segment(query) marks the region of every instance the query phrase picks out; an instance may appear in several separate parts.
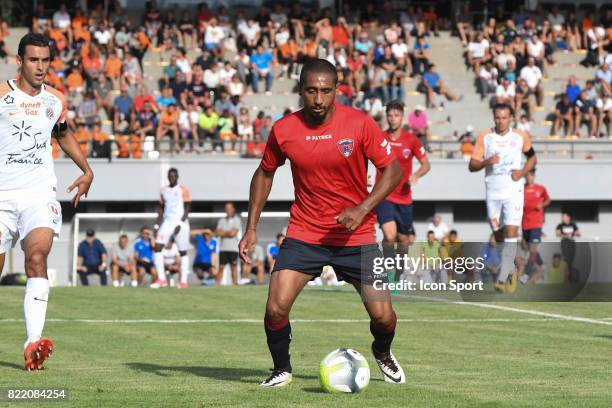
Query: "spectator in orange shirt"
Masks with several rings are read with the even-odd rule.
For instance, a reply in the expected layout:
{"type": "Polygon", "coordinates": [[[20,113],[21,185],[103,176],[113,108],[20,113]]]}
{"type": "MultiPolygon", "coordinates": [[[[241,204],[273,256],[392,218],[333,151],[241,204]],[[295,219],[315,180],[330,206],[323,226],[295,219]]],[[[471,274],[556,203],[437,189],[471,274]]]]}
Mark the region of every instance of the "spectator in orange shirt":
{"type": "Polygon", "coordinates": [[[74,40],[77,44],[82,43],[87,43],[91,42],[91,33],[90,33],[88,24],[85,22],[79,27],[74,29],[74,40]]]}
{"type": "Polygon", "coordinates": [[[78,142],[82,152],[87,158],[89,155],[89,145],[92,139],[92,134],[85,126],[81,121],[77,126],[77,130],[74,134],[74,136],[77,141],[78,142]]]}
{"type": "Polygon", "coordinates": [[[178,121],[179,113],[177,107],[175,103],[170,103],[167,108],[163,110],[160,116],[160,119],[156,134],[156,139],[158,142],[163,138],[167,136],[171,137],[173,141],[174,148],[178,152],[180,152],[179,139],[178,121]]]}
{"type": "Polygon", "coordinates": [[[94,80],[102,69],[102,63],[98,49],[96,45],[92,43],[89,47],[88,53],[82,57],[82,64],[88,83],[94,80]]]}
{"type": "Polygon", "coordinates": [[[65,73],[66,66],[65,65],[61,58],[57,55],[56,54],[50,64],[50,68],[52,68],[55,72],[58,77],[62,79],[66,78],[65,73]]]}
{"type": "Polygon", "coordinates": [[[78,67],[74,66],[71,71],[66,80],[67,86],[68,84],[68,89],[71,94],[78,93],[82,93],[84,89],[83,84],[84,86],[84,80],[78,67]]]}
{"type": "Polygon", "coordinates": [[[50,66],[48,70],[45,82],[49,85],[60,91],[62,94],[66,94],[67,91],[62,80],[61,79],[57,74],[54,68],[50,66]]]}
{"type": "Polygon", "coordinates": [[[120,79],[122,72],[122,62],[113,48],[109,54],[108,58],[106,59],[104,67],[104,71],[106,75],[111,81],[113,85],[113,89],[119,89],[120,85],[120,79]]]}
{"type": "Polygon", "coordinates": [[[72,19],[71,25],[73,30],[73,32],[83,27],[83,25],[88,23],[88,19],[85,15],[84,17],[83,11],[79,8],[78,7],[75,11],[75,15],[72,19]]]}
{"type": "Polygon", "coordinates": [[[67,40],[65,35],[63,31],[59,28],[54,25],[49,32],[48,36],[53,42],[58,53],[63,53],[61,52],[67,51],[67,40]]]}

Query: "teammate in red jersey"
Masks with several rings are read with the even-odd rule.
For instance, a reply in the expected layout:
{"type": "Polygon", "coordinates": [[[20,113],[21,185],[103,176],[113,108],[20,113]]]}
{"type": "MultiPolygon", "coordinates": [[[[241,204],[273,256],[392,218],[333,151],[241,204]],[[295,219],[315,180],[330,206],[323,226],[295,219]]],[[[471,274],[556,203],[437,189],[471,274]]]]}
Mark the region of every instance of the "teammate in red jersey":
{"type": "Polygon", "coordinates": [[[331,265],[339,277],[350,282],[362,296],[367,311],[371,319],[370,329],[374,339],[372,350],[386,382],[405,383],[405,375],[390,349],[397,321],[388,291],[376,291],[372,285],[373,279],[386,279],[385,273],[375,276],[373,272],[374,258],[382,256],[375,242],[374,228],[375,216],[372,211],[401,181],[401,168],[391,151],[391,147],[372,118],[357,110],[334,103],[337,83],[337,72],[333,65],[322,59],[312,59],[305,64],[300,74],[299,91],[304,103],[304,109],[288,115],[276,122],[269,137],[263,158],[251,181],[248,224],[239,247],[242,260],[249,263],[248,250],[255,244],[257,223],[270,191],[276,169],[289,159],[293,177],[295,196],[287,233],[272,271],[264,322],[268,345],[274,364],[273,373],[261,385],[267,387],[278,387],[288,385],[292,379],[289,349],[291,334],[289,315],[293,303],[307,282],[321,274],[324,265],[331,265]],[[369,159],[383,173],[369,195],[367,188],[367,163],[369,159]]]}
{"type": "MultiPolygon", "coordinates": [[[[395,250],[396,242],[399,241],[399,249],[401,253],[407,253],[410,234],[414,234],[413,222],[412,189],[419,179],[427,173],[431,167],[424,148],[418,138],[413,134],[401,128],[404,115],[404,105],[400,100],[390,101],[386,108],[386,115],[388,127],[385,133],[391,147],[401,166],[403,177],[400,183],[388,197],[377,206],[376,211],[379,223],[384,234],[383,247],[383,254],[387,257],[395,257],[395,250]],[[415,156],[420,163],[420,168],[412,174],[412,163],[415,156]]],[[[381,178],[382,172],[377,171],[377,179],[381,178]]],[[[390,275],[390,281],[394,279],[390,275]]]]}
{"type": "Polygon", "coordinates": [[[544,210],[551,202],[550,197],[545,187],[535,183],[535,168],[526,175],[526,183],[524,191],[524,208],[522,222],[523,240],[528,244],[541,242],[542,229],[544,222],[544,210]]]}

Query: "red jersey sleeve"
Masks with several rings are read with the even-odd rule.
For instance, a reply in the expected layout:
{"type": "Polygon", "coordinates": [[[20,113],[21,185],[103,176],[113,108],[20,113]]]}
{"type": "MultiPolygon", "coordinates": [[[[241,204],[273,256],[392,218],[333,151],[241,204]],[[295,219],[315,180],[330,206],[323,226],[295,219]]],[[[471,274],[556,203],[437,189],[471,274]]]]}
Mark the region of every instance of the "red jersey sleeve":
{"type": "Polygon", "coordinates": [[[550,200],[550,197],[546,188],[544,187],[542,187],[542,193],[543,202],[550,200]]]}
{"type": "Polygon", "coordinates": [[[283,165],[286,159],[285,154],[281,150],[276,137],[274,127],[269,136],[264,153],[263,157],[261,161],[260,166],[263,170],[268,171],[273,171],[277,168],[283,165]]]}
{"type": "Polygon", "coordinates": [[[414,156],[420,161],[422,161],[427,155],[427,154],[422,144],[419,139],[415,136],[416,137],[411,137],[411,149],[412,151],[414,156]]]}
{"type": "Polygon", "coordinates": [[[367,115],[364,121],[362,141],[364,152],[367,158],[378,168],[383,168],[395,160],[395,155],[392,153],[391,146],[386,138],[374,120],[367,115]]]}

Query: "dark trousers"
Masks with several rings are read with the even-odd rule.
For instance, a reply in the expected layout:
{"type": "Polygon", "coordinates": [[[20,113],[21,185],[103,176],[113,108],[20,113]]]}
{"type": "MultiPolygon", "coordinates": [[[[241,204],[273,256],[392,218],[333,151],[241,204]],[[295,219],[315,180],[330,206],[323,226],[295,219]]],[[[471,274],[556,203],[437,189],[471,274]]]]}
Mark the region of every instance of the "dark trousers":
{"type": "Polygon", "coordinates": [[[78,272],[82,287],[83,286],[89,286],[88,276],[91,274],[97,274],[100,279],[100,286],[107,286],[107,278],[106,271],[100,272],[97,266],[86,266],[87,270],[86,272],[78,272]]]}

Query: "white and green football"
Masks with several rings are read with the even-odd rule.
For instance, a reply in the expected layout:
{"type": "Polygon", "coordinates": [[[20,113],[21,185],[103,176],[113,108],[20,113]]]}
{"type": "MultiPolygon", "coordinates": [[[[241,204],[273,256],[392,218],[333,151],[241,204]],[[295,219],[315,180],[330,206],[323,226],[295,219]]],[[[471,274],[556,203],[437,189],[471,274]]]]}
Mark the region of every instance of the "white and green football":
{"type": "Polygon", "coordinates": [[[366,359],[362,354],[354,350],[345,348],[339,348],[328,354],[320,363],[319,376],[321,386],[325,391],[335,393],[339,392],[350,393],[357,393],[365,389],[369,382],[370,378],[370,370],[366,359]]]}

